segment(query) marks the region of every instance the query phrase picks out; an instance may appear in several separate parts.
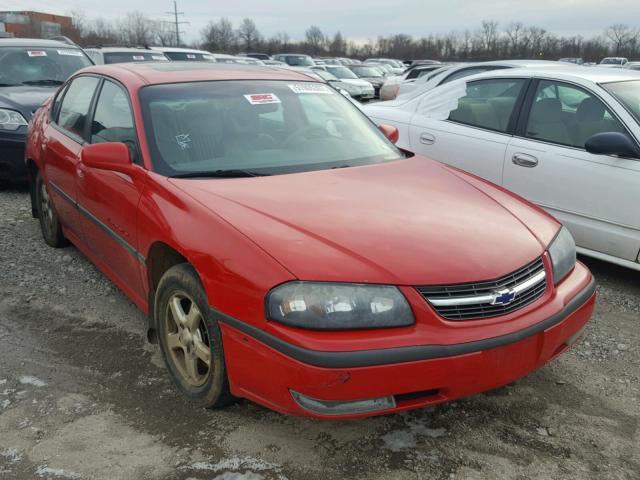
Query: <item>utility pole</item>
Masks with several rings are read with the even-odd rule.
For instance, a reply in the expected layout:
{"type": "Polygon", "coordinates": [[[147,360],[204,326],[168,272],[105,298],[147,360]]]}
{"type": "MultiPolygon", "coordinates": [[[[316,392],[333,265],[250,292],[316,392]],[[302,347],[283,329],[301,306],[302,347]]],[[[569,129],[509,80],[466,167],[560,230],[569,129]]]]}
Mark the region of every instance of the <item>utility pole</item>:
{"type": "Polygon", "coordinates": [[[179,21],[179,16],[184,15],[184,12],[178,12],[177,1],[173,1],[174,8],[172,12],[165,12],[166,14],[174,16],[175,34],[176,40],[176,46],[180,46],[180,33],[182,33],[180,30],[180,25],[187,24],[190,22],[179,21]]]}

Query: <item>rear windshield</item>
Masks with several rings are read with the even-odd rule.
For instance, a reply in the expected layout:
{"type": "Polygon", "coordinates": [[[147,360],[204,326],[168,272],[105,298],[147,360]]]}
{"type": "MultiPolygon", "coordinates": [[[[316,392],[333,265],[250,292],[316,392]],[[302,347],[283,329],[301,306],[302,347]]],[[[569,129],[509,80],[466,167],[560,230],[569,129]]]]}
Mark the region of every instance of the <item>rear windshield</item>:
{"type": "Polygon", "coordinates": [[[376,69],[371,67],[359,66],[352,66],[351,69],[355,74],[361,77],[380,77],[384,76],[376,69]]]}
{"type": "Polygon", "coordinates": [[[81,49],[70,47],[51,48],[11,47],[0,47],[0,86],[27,85],[60,85],[79,69],[92,65],[91,61],[81,49]]]}
{"type": "Polygon", "coordinates": [[[309,57],[304,55],[297,56],[293,55],[282,56],[281,60],[285,61],[288,65],[293,66],[313,66],[314,64],[313,60],[309,57]]]}
{"type": "Polygon", "coordinates": [[[271,175],[387,162],[403,158],[401,152],[383,136],[371,121],[345,97],[323,83],[282,81],[218,81],[155,85],[143,88],[140,94],[147,138],[149,142],[155,171],[166,176],[184,175],[194,172],[216,172],[243,169],[263,175],[271,175]]]}
{"type": "Polygon", "coordinates": [[[327,71],[331,73],[335,76],[340,79],[355,79],[359,78],[348,68],[343,66],[326,66],[327,71]]]}
{"type": "Polygon", "coordinates": [[[104,58],[105,64],[129,63],[138,62],[144,62],[167,61],[167,57],[162,52],[150,52],[143,51],[139,52],[110,52],[104,53],[104,58]]]}
{"type": "Polygon", "coordinates": [[[216,61],[213,55],[198,53],[174,52],[164,52],[164,55],[168,57],[171,61],[205,61],[214,62],[216,61]]]}

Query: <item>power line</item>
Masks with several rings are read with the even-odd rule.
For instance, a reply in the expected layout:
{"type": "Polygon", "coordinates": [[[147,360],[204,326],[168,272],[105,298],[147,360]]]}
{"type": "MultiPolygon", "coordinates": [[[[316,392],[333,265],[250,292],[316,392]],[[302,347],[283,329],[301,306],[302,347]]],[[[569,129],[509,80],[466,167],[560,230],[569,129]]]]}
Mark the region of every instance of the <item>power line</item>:
{"type": "Polygon", "coordinates": [[[176,46],[180,46],[180,34],[185,32],[180,30],[180,25],[189,24],[189,22],[183,21],[179,21],[179,17],[185,13],[183,12],[178,12],[177,1],[173,1],[174,10],[172,11],[164,13],[166,14],[174,16],[174,22],[175,28],[176,46]]]}

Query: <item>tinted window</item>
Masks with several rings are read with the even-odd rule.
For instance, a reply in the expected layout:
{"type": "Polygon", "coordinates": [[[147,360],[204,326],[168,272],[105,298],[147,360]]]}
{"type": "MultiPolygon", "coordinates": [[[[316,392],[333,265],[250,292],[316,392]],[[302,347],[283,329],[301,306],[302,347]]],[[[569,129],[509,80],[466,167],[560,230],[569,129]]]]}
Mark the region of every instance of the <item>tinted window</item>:
{"type": "Polygon", "coordinates": [[[585,90],[571,85],[552,81],[541,81],[538,85],[530,113],[526,129],[526,136],[540,140],[580,148],[584,148],[587,139],[596,133],[607,132],[625,132],[624,128],[599,99],[585,90]]]}
{"type": "Polygon", "coordinates": [[[0,47],[0,84],[9,85],[38,85],[51,86],[60,85],[78,70],[92,64],[88,57],[79,48],[68,47],[50,48],[0,47]]]}
{"type": "Polygon", "coordinates": [[[458,107],[450,113],[449,120],[481,128],[502,132],[506,132],[518,98],[525,83],[523,79],[490,79],[471,82],[467,85],[466,95],[458,100],[458,107]]]}
{"type": "Polygon", "coordinates": [[[68,88],[61,104],[58,122],[59,126],[71,133],[80,137],[84,138],[85,127],[90,106],[94,93],[99,81],[96,77],[83,76],[74,79],[68,88]]]}
{"type": "Polygon", "coordinates": [[[102,88],[96,105],[96,109],[91,129],[91,143],[118,142],[127,144],[134,160],[139,160],[136,136],[131,108],[126,92],[120,87],[109,81],[105,81],[102,88]]]}

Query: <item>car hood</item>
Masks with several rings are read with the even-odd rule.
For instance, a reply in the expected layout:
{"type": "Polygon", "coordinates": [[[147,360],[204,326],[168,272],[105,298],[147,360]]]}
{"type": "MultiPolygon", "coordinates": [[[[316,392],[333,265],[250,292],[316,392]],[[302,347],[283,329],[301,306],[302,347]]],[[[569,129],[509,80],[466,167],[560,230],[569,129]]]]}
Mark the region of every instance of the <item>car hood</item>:
{"type": "Polygon", "coordinates": [[[17,86],[13,87],[0,87],[0,108],[7,108],[20,111],[23,115],[27,114],[27,120],[29,120],[32,114],[44,101],[55,93],[58,87],[26,86],[17,86]]]}
{"type": "Polygon", "coordinates": [[[176,186],[231,224],[277,260],[295,276],[303,280],[387,283],[402,285],[457,283],[496,278],[519,269],[542,254],[548,241],[559,227],[553,220],[533,207],[476,178],[422,157],[415,158],[374,165],[276,176],[234,179],[170,179],[176,186]],[[493,198],[491,189],[503,196],[504,204],[493,198]],[[531,225],[538,225],[542,235],[538,235],[531,225]]]}

